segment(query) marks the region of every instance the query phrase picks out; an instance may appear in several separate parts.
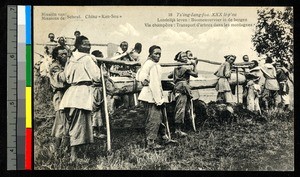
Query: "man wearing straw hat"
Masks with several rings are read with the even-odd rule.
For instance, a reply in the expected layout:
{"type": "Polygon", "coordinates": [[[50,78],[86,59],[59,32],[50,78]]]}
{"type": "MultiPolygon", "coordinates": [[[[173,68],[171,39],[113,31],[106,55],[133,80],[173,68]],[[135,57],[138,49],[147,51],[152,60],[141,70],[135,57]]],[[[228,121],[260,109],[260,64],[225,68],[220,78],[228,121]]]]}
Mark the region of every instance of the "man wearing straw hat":
{"type": "Polygon", "coordinates": [[[176,125],[175,134],[179,137],[183,137],[187,136],[187,133],[183,132],[182,130],[185,120],[186,119],[187,119],[191,120],[191,116],[192,116],[190,111],[191,107],[192,92],[189,84],[190,78],[190,76],[198,77],[198,74],[196,68],[196,63],[189,61],[187,57],[186,52],[180,52],[175,56],[174,60],[181,63],[192,63],[193,65],[193,69],[190,68],[190,66],[180,66],[176,67],[172,73],[167,77],[172,78],[173,78],[175,84],[174,89],[176,103],[175,108],[175,127],[176,125]]]}

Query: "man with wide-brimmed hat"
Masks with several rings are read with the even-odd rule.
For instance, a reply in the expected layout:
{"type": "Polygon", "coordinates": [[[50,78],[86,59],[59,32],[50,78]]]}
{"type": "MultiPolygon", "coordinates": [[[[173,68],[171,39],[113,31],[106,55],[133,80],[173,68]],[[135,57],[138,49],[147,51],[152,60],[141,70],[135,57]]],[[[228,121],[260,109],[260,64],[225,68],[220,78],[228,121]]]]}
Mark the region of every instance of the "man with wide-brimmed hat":
{"type": "Polygon", "coordinates": [[[191,104],[192,94],[191,89],[189,84],[190,80],[190,76],[198,77],[198,73],[196,69],[196,63],[189,60],[186,54],[186,52],[180,52],[175,56],[174,60],[181,63],[189,63],[193,64],[193,69],[189,66],[179,66],[175,68],[174,69],[174,70],[168,77],[173,79],[175,85],[173,91],[175,95],[176,106],[175,107],[175,134],[181,137],[187,136],[187,133],[183,132],[182,129],[186,118],[187,119],[191,120],[190,108],[191,104]]]}

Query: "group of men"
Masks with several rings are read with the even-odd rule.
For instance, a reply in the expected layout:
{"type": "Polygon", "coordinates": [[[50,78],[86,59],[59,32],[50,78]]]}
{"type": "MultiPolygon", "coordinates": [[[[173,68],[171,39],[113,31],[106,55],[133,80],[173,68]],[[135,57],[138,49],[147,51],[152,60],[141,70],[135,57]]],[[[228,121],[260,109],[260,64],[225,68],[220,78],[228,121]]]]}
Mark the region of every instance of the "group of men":
{"type": "MultiPolygon", "coordinates": [[[[59,45],[54,47],[51,54],[53,60],[49,67],[49,74],[50,82],[54,92],[53,101],[56,113],[55,119],[52,130],[52,134],[55,138],[55,146],[56,152],[60,152],[63,147],[62,142],[66,142],[71,148],[71,161],[75,161],[77,158],[79,145],[93,143],[94,141],[93,128],[99,125],[99,121],[97,119],[92,119],[93,115],[97,115],[97,107],[99,110],[99,102],[103,101],[99,99],[99,85],[101,85],[101,75],[100,70],[94,57],[90,53],[91,46],[89,40],[84,36],[78,36],[76,38],[73,51],[70,52],[70,48],[65,45],[59,45]]],[[[48,46],[45,48],[46,52],[50,50],[48,46]]]]}
{"type": "MultiPolygon", "coordinates": [[[[284,110],[288,109],[290,103],[288,79],[293,83],[288,70],[288,66],[287,62],[283,60],[275,61],[269,56],[265,59],[265,62],[261,67],[256,59],[249,62],[249,57],[244,54],[243,59],[246,64],[250,63],[249,67],[244,68],[243,73],[246,77],[246,81],[243,85],[243,103],[246,108],[252,111],[256,111],[261,115],[261,106],[264,110],[277,109],[280,103],[284,106],[284,110]]],[[[215,74],[219,79],[215,89],[218,91],[217,101],[221,103],[226,103],[230,104],[234,102],[232,98],[233,94],[232,95],[233,90],[229,83],[229,82],[236,57],[237,56],[231,55],[225,55],[225,61],[215,73],[215,74]]],[[[236,66],[235,69],[239,69],[236,66]]]]}
{"type": "MultiPolygon", "coordinates": [[[[102,84],[106,81],[102,81],[100,74],[122,76],[132,76],[132,73],[136,72],[137,68],[128,72],[129,68],[125,66],[112,66],[106,65],[106,73],[101,73],[96,57],[103,57],[103,54],[97,50],[90,53],[91,45],[87,37],[80,35],[76,36],[75,40],[74,49],[65,44],[65,37],[58,38],[58,45],[54,39],[54,34],[49,33],[50,42],[45,45],[45,52],[52,60],[49,66],[47,75],[50,79],[51,86],[54,92],[53,99],[53,103],[56,113],[51,135],[55,137],[55,152],[61,152],[65,145],[71,146],[71,161],[76,161],[78,158],[78,153],[81,145],[93,143],[95,137],[104,138],[105,134],[103,126],[104,122],[102,118],[103,112],[103,101],[102,84]]],[[[125,41],[120,44],[123,53],[116,54],[115,58],[130,61],[137,61],[142,48],[141,44],[137,43],[131,52],[126,52],[129,44],[125,41]]],[[[162,118],[151,115],[149,110],[150,119],[148,119],[146,128],[147,138],[159,133],[155,132],[158,127],[153,128],[151,124],[153,119],[162,118]]],[[[151,47],[149,58],[155,58],[155,64],[159,61],[160,55],[156,48],[151,47]]],[[[128,104],[124,106],[130,107],[129,102],[133,95],[131,94],[122,96],[122,102],[128,104]]],[[[160,77],[154,77],[160,84],[155,85],[155,89],[162,91],[160,77]]],[[[152,74],[148,73],[149,81],[150,85],[155,82],[152,78],[152,74]]],[[[160,95],[150,94],[146,96],[148,100],[153,96],[158,99],[160,95]]],[[[165,144],[174,142],[164,135],[165,144]]],[[[119,101],[120,97],[114,96],[112,100],[114,106],[115,101],[119,101]]],[[[148,143],[148,148],[151,149],[155,148],[152,143],[148,143]]],[[[141,94],[138,100],[143,100],[143,94],[141,94]]],[[[153,104],[153,100],[151,100],[148,105],[153,104]]],[[[141,73],[145,72],[141,69],[141,73]]]]}
{"type": "MultiPolygon", "coordinates": [[[[169,133],[167,133],[168,128],[167,115],[165,114],[166,102],[168,102],[163,95],[163,90],[161,81],[162,73],[162,68],[159,63],[162,51],[160,46],[153,45],[149,49],[149,54],[147,59],[142,66],[136,79],[142,83],[143,87],[138,98],[143,104],[146,111],[146,123],[145,127],[146,133],[146,140],[147,148],[152,149],[157,149],[164,148],[164,145],[172,144],[174,145],[178,144],[178,141],[172,140],[169,133]]],[[[175,56],[174,60],[183,64],[187,63],[192,65],[192,67],[180,66],[176,67],[173,72],[169,74],[168,78],[173,78],[174,84],[173,95],[174,93],[176,102],[175,109],[175,133],[179,138],[187,136],[187,133],[183,132],[182,129],[186,119],[188,119],[192,116],[190,111],[192,98],[191,88],[189,84],[190,76],[199,77],[196,68],[196,62],[191,61],[192,55],[187,55],[190,51],[186,52],[180,52],[175,56]]]]}
{"type": "MultiPolygon", "coordinates": [[[[135,61],[139,62],[140,61],[140,57],[139,55],[142,51],[142,44],[140,43],[136,43],[133,49],[129,52],[128,51],[128,42],[124,41],[120,44],[121,51],[123,52],[116,52],[112,58],[113,59],[117,59],[123,61],[135,61]]],[[[131,108],[135,106],[136,106],[137,102],[136,94],[131,93],[133,94],[128,94],[120,96],[113,96],[111,102],[111,110],[109,110],[113,113],[116,109],[120,107],[127,108],[131,108]]],[[[112,65],[111,67],[107,68],[109,72],[111,77],[126,77],[135,78],[135,75],[139,67],[135,66],[133,67],[118,65],[112,65]]]]}
{"type": "MultiPolygon", "coordinates": [[[[58,37],[58,43],[54,40],[55,36],[52,32],[48,36],[50,40],[45,47],[45,53],[51,57],[52,61],[49,67],[49,74],[50,82],[54,92],[53,103],[56,112],[54,124],[52,130],[52,134],[55,138],[55,146],[58,151],[62,146],[62,142],[67,142],[71,148],[71,161],[78,159],[78,149],[81,145],[93,143],[95,137],[104,138],[105,134],[103,115],[103,98],[102,85],[106,82],[101,79],[101,75],[110,76],[119,76],[132,77],[141,83],[143,87],[141,91],[138,95],[138,99],[146,109],[145,140],[147,149],[159,149],[171,144],[178,144],[178,141],[172,140],[167,131],[168,128],[165,111],[165,103],[161,81],[162,69],[159,63],[162,51],[161,47],[154,45],[149,48],[149,54],[147,59],[140,68],[105,64],[105,69],[102,74],[96,57],[103,58],[102,52],[98,50],[91,52],[91,45],[89,39],[76,30],[74,46],[68,46],[64,37],[58,37]]],[[[258,110],[256,101],[252,101],[261,96],[267,110],[271,106],[268,104],[279,93],[285,101],[289,90],[287,85],[288,71],[283,67],[276,70],[272,64],[272,58],[266,58],[266,64],[258,69],[258,65],[257,61],[253,61],[247,74],[251,75],[244,86],[247,91],[247,108],[253,110],[258,110]],[[263,89],[260,88],[259,81],[263,76],[266,80],[263,85],[263,89]]],[[[193,95],[194,95],[189,84],[190,80],[190,76],[198,77],[198,73],[196,68],[197,63],[193,58],[193,54],[189,50],[185,52],[180,52],[175,56],[174,61],[181,63],[169,74],[168,78],[173,78],[174,84],[173,94],[176,102],[175,109],[175,134],[180,138],[188,135],[182,129],[186,119],[190,119],[193,113],[191,110],[193,95]]],[[[215,74],[219,78],[216,88],[218,92],[217,101],[225,103],[232,103],[232,91],[229,81],[234,62],[236,58],[234,55],[227,55],[224,62],[215,74]]],[[[139,61],[139,55],[142,50],[142,44],[136,43],[132,51],[128,52],[128,43],[124,41],[119,45],[122,51],[111,58],[127,61],[139,61]]],[[[121,106],[128,108],[133,107],[136,103],[136,99],[137,95],[133,94],[112,97],[112,111],[121,106]]]]}

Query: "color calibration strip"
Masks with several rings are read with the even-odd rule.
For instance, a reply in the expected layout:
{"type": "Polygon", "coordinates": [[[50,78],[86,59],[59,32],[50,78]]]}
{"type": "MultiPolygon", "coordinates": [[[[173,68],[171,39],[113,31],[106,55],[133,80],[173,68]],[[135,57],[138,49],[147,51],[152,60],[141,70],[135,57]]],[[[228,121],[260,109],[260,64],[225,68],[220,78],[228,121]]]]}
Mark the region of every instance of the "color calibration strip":
{"type": "Polygon", "coordinates": [[[31,92],[31,88],[32,81],[31,83],[32,69],[32,63],[31,42],[31,6],[27,6],[25,7],[26,19],[26,69],[26,131],[25,138],[26,136],[25,143],[25,170],[32,170],[32,141],[33,143],[32,134],[32,111],[31,92]]]}
{"type": "Polygon", "coordinates": [[[18,145],[17,146],[20,151],[20,156],[17,157],[18,162],[20,161],[21,163],[18,169],[23,170],[32,170],[32,121],[31,86],[31,65],[32,61],[31,48],[31,6],[18,6],[18,90],[20,90],[18,97],[18,104],[20,101],[22,107],[18,110],[18,121],[21,120],[18,124],[20,127],[20,136],[24,136],[19,140],[21,141],[17,140],[18,145]]]}
{"type": "Polygon", "coordinates": [[[26,119],[25,148],[25,170],[32,170],[32,141],[33,143],[32,136],[32,86],[32,80],[31,82],[32,74],[32,52],[31,47],[32,49],[31,42],[31,6],[25,6],[26,22],[25,28],[26,30],[26,119]]]}
{"type": "Polygon", "coordinates": [[[31,118],[32,120],[31,111],[32,113],[31,106],[31,59],[32,61],[31,54],[31,6],[18,6],[18,90],[20,90],[18,97],[18,103],[21,103],[22,108],[18,109],[18,121],[21,122],[17,124],[20,126],[20,131],[18,130],[19,134],[24,137],[17,140],[17,146],[20,153],[20,157],[18,156],[17,158],[21,163],[18,169],[23,170],[23,169],[28,170],[32,170],[32,133],[31,118]]]}

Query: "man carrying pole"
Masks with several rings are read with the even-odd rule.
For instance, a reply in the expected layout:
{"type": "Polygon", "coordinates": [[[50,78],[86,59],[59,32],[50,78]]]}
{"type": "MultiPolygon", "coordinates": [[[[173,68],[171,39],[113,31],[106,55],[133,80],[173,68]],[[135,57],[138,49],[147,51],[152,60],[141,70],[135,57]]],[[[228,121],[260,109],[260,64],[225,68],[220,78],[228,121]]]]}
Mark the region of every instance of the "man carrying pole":
{"type": "Polygon", "coordinates": [[[55,119],[53,125],[51,134],[55,139],[54,145],[55,147],[55,152],[53,153],[59,154],[57,155],[62,154],[65,148],[64,146],[67,145],[68,139],[67,132],[66,130],[68,129],[64,112],[61,110],[59,110],[59,105],[64,93],[65,92],[67,88],[67,84],[65,82],[64,68],[68,60],[67,51],[64,47],[60,46],[59,46],[53,49],[53,61],[49,67],[49,76],[51,87],[53,91],[53,104],[55,111],[55,119]]]}
{"type": "Polygon", "coordinates": [[[232,97],[231,88],[229,82],[229,80],[231,76],[231,69],[234,62],[236,58],[236,56],[232,55],[226,55],[225,57],[224,55],[225,61],[214,74],[215,75],[218,77],[219,77],[218,82],[215,88],[218,92],[217,98],[217,102],[222,103],[231,103],[233,102],[232,97]]]}
{"type": "Polygon", "coordinates": [[[273,60],[272,58],[268,56],[266,59],[265,64],[261,67],[261,71],[262,71],[264,76],[266,79],[264,88],[262,92],[262,99],[264,108],[268,111],[270,109],[277,109],[277,108],[279,101],[280,98],[278,94],[279,86],[277,79],[276,80],[277,75],[275,67],[273,65],[273,60]]]}
{"type": "Polygon", "coordinates": [[[163,97],[163,92],[161,82],[161,77],[162,71],[160,66],[158,63],[160,59],[161,53],[161,47],[154,45],[149,48],[149,54],[148,58],[145,62],[140,70],[139,75],[137,79],[142,82],[143,87],[141,91],[138,99],[143,102],[143,104],[146,109],[146,123],[145,127],[147,148],[150,150],[157,149],[162,149],[163,147],[162,145],[158,144],[157,139],[158,141],[158,134],[163,134],[162,139],[165,139],[164,144],[168,144],[173,142],[166,134],[165,127],[163,123],[163,111],[162,106],[164,102],[163,97]]]}
{"type": "MultiPolygon", "coordinates": [[[[114,95],[111,102],[113,111],[120,107],[129,108],[133,107],[134,105],[134,99],[133,94],[123,94],[125,95],[118,96],[114,95]]],[[[130,69],[130,67],[126,65],[114,65],[110,68],[110,72],[112,76],[121,77],[131,77],[132,75],[130,69]]],[[[122,41],[124,42],[121,42],[120,47],[122,51],[122,53],[118,52],[110,59],[114,59],[122,61],[131,61],[127,51],[128,49],[128,44],[126,41],[122,41]]]]}
{"type": "Polygon", "coordinates": [[[80,37],[76,38],[75,45],[76,50],[77,51],[73,52],[68,64],[66,66],[64,71],[66,78],[67,83],[71,85],[66,91],[62,98],[59,108],[61,110],[63,109],[65,112],[67,120],[69,126],[68,133],[70,137],[71,155],[71,162],[78,160],[78,153],[79,147],[84,145],[89,144],[94,142],[92,127],[92,118],[91,116],[93,104],[92,86],[93,82],[100,82],[100,70],[93,58],[89,53],[91,48],[90,43],[87,37],[83,36],[78,36],[80,37]]]}
{"type": "MultiPolygon", "coordinates": [[[[194,65],[193,69],[184,66],[180,66],[176,67],[172,73],[167,77],[172,78],[173,78],[175,84],[174,89],[176,103],[175,110],[175,124],[176,128],[175,133],[178,137],[183,137],[187,136],[187,133],[183,132],[182,130],[185,120],[185,118],[189,118],[193,121],[191,116],[193,116],[191,112],[191,104],[192,96],[191,89],[189,84],[190,78],[190,76],[198,77],[198,73],[196,69],[196,63],[190,61],[189,62],[187,57],[185,52],[179,52],[175,57],[175,61],[183,63],[188,63],[188,62],[192,63],[194,65]]],[[[195,126],[193,126],[194,128],[195,130],[195,126]]]]}
{"type": "MultiPolygon", "coordinates": [[[[104,132],[104,123],[105,121],[103,119],[104,106],[103,89],[103,84],[105,84],[105,83],[101,76],[101,78],[101,82],[97,83],[98,82],[94,82],[93,87],[92,85],[93,91],[94,101],[93,101],[92,120],[93,132],[93,136],[96,138],[104,139],[106,136],[104,132]]],[[[92,52],[92,55],[96,57],[103,58],[103,55],[101,51],[97,50],[96,50],[92,52]]],[[[95,58],[95,63],[99,64],[98,63],[98,61],[95,58]]],[[[104,73],[100,72],[100,73],[102,77],[103,74],[104,73]]]]}

